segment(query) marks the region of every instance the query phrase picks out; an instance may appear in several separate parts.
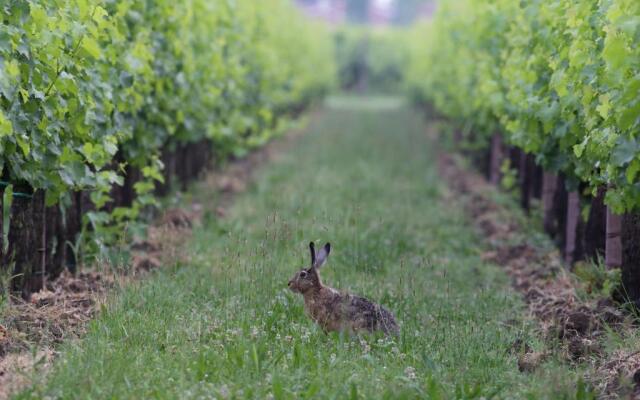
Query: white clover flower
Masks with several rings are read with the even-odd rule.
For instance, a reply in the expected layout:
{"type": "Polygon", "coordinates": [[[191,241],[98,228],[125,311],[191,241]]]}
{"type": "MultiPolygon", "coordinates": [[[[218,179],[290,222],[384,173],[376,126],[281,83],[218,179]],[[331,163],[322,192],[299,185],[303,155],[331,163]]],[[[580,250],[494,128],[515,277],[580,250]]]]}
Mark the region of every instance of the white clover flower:
{"type": "Polygon", "coordinates": [[[416,378],[416,373],[414,368],[410,366],[406,368],[404,372],[406,377],[412,380],[415,380],[416,378]]]}
{"type": "Polygon", "coordinates": [[[225,385],[222,385],[218,390],[218,392],[223,399],[225,399],[229,398],[230,394],[229,388],[225,385]]]}

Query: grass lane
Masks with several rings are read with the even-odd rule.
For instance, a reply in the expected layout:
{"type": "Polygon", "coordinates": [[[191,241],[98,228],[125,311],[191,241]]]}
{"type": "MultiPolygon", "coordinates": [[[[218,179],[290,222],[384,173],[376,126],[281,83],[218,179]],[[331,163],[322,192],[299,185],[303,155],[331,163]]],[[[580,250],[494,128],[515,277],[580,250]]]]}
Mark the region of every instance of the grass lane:
{"type": "MultiPolygon", "coordinates": [[[[481,263],[479,239],[457,204],[447,204],[442,197],[443,186],[435,167],[435,150],[426,137],[424,122],[399,100],[334,98],[310,130],[296,142],[292,149],[260,173],[256,184],[239,197],[225,220],[209,219],[188,244],[192,256],[188,265],[163,270],[144,282],[124,289],[92,324],[86,338],[63,346],[62,354],[48,378],[17,397],[23,398],[49,396],[68,398],[474,398],[573,398],[577,373],[551,360],[534,374],[521,374],[507,348],[519,336],[536,343],[519,297],[509,289],[507,278],[498,268],[481,263]],[[322,276],[326,284],[363,295],[394,311],[402,326],[400,339],[342,337],[337,334],[325,335],[304,315],[302,297],[286,290],[286,283],[296,270],[308,262],[307,244],[311,240],[332,242],[333,250],[322,276]]],[[[203,191],[196,195],[205,199],[211,194],[203,191]]]]}

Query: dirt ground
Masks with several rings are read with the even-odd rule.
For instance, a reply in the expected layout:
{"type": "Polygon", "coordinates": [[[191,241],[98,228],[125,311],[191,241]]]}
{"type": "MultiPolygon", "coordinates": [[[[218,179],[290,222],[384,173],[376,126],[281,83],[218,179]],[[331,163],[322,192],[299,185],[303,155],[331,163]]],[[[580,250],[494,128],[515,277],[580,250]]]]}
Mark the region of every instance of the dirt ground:
{"type": "Polygon", "coordinates": [[[590,363],[596,373],[586,378],[595,386],[604,398],[640,398],[640,351],[620,351],[609,354],[603,349],[607,329],[612,329],[623,335],[635,328],[632,318],[625,314],[608,298],[583,300],[577,294],[577,289],[580,284],[564,265],[558,251],[549,252],[518,241],[514,237],[522,230],[517,221],[488,195],[494,188],[480,175],[461,166],[454,155],[442,154],[439,160],[439,171],[449,185],[452,201],[462,200],[465,204],[470,218],[486,239],[490,249],[483,254],[484,260],[503,267],[511,278],[513,287],[522,294],[530,312],[538,322],[540,334],[549,345],[545,352],[534,352],[527,343],[514,343],[514,349],[519,355],[518,368],[524,372],[534,371],[543,361],[549,352],[559,352],[568,363],[590,363]]]}
{"type": "Polygon", "coordinates": [[[44,374],[56,355],[56,346],[66,340],[72,340],[82,336],[89,321],[94,318],[106,301],[108,293],[121,286],[146,276],[148,272],[163,265],[170,265],[185,256],[181,253],[179,244],[189,235],[192,225],[198,216],[197,212],[178,209],[167,210],[154,225],[149,228],[148,239],[132,246],[133,254],[130,268],[121,271],[127,271],[123,275],[105,267],[92,267],[94,270],[72,274],[67,270],[53,281],[47,283],[44,289],[32,295],[29,301],[25,301],[18,297],[11,297],[11,303],[3,312],[0,328],[0,399],[6,398],[28,384],[33,374],[44,374]]]}

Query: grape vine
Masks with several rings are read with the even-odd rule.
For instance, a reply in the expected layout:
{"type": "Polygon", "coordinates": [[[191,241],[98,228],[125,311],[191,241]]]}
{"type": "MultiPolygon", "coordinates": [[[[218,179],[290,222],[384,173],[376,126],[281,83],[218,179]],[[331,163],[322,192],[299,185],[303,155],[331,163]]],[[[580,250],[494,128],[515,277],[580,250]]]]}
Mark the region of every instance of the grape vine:
{"type": "Polygon", "coordinates": [[[617,213],[640,210],[640,74],[640,3],[633,0],[537,0],[523,2],[504,0],[442,2],[435,18],[413,29],[411,49],[412,61],[407,72],[410,87],[419,100],[431,102],[440,112],[464,125],[473,127],[475,138],[486,138],[496,132],[502,132],[509,142],[536,156],[537,162],[550,171],[562,172],[575,187],[578,182],[586,182],[594,193],[600,187],[607,187],[606,203],[617,213]]]}
{"type": "Polygon", "coordinates": [[[267,142],[289,109],[301,107],[321,95],[333,83],[332,42],[323,27],[304,19],[290,2],[282,0],[241,1],[221,0],[149,1],[135,0],[6,0],[0,7],[0,154],[0,170],[3,181],[9,182],[12,190],[17,187],[45,191],[47,205],[68,205],[72,191],[89,191],[96,211],[86,214],[87,223],[96,226],[137,218],[141,208],[156,202],[153,193],[155,182],[162,180],[161,150],[180,144],[208,140],[218,155],[238,153],[267,142]],[[108,213],[103,208],[111,202],[112,187],[123,184],[123,173],[127,165],[142,171],[143,179],[135,184],[136,200],[133,206],[108,213]]]}

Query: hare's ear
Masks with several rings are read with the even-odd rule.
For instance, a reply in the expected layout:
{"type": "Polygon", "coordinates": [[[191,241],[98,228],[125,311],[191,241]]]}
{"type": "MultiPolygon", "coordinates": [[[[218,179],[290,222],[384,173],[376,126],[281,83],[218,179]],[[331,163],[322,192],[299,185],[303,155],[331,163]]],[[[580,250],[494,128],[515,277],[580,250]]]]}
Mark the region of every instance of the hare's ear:
{"type": "Polygon", "coordinates": [[[330,243],[326,243],[324,247],[319,252],[313,265],[314,268],[319,269],[325,262],[330,252],[331,247],[330,243]]]}
{"type": "Polygon", "coordinates": [[[316,256],[314,242],[310,242],[309,246],[311,259],[311,267],[313,267],[315,265],[316,261],[316,256]]]}

